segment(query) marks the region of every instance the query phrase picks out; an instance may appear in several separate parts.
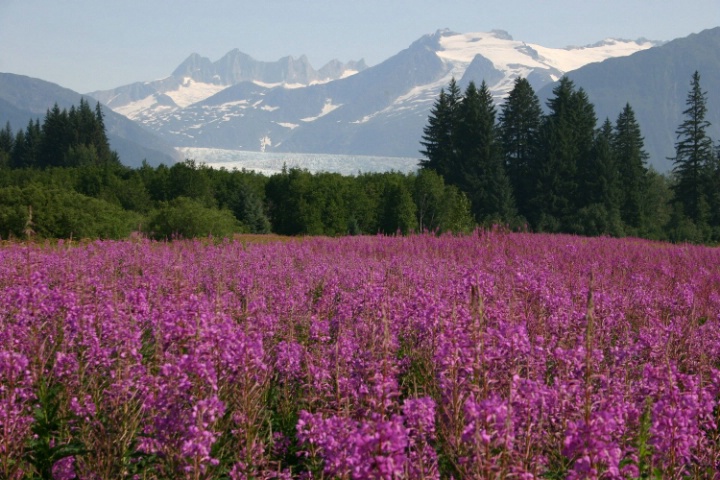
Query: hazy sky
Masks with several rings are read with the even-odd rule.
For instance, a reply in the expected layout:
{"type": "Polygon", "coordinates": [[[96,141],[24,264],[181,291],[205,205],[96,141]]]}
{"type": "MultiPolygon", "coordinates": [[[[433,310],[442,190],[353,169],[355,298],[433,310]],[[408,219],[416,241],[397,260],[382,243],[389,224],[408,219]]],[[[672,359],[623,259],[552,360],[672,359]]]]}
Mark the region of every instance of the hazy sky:
{"type": "Polygon", "coordinates": [[[288,54],[297,57],[305,53],[316,70],[333,58],[345,61],[364,58],[369,65],[375,65],[395,54],[423,35],[444,27],[460,33],[504,29],[517,40],[553,47],[588,44],[610,37],[670,40],[720,25],[720,0],[494,0],[239,0],[0,0],[0,71],[27,75],[54,82],[82,93],[166,77],[191,53],[196,52],[215,61],[235,47],[259,60],[273,61],[288,54]]]}

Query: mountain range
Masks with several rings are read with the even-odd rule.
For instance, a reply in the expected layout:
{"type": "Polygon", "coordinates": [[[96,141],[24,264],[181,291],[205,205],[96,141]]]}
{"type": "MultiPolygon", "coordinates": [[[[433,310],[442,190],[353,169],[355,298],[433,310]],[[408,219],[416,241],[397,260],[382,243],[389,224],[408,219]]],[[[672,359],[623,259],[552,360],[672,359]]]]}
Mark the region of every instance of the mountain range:
{"type": "Polygon", "coordinates": [[[526,76],[536,89],[553,82],[569,71],[588,63],[653,47],[656,43],[644,40],[636,41],[610,40],[582,48],[552,49],[515,40],[506,32],[498,30],[486,33],[458,34],[444,29],[421,38],[399,53],[372,68],[340,67],[335,69],[336,78],[321,78],[302,60],[283,59],[274,64],[263,64],[234,50],[215,63],[193,54],[169,77],[158,81],[134,84],[90,94],[117,111],[142,124],[168,142],[180,147],[202,147],[215,149],[395,156],[417,157],[420,135],[439,90],[455,77],[463,88],[473,79],[478,83],[484,78],[498,101],[508,92],[516,75],[526,76]],[[276,75],[281,69],[287,74],[283,78],[276,75]]]}
{"type": "MultiPolygon", "coordinates": [[[[403,51],[370,68],[362,60],[345,63],[333,61],[316,71],[305,58],[286,57],[274,62],[262,62],[234,49],[215,62],[193,53],[166,78],[87,93],[114,111],[105,114],[113,147],[119,150],[115,142],[141,146],[155,153],[150,164],[172,155],[171,145],[187,156],[212,163],[213,158],[196,158],[206,153],[262,151],[407,157],[418,157],[419,143],[429,112],[440,90],[454,77],[463,89],[470,81],[485,82],[500,105],[518,75],[528,79],[544,103],[551,95],[555,82],[565,74],[586,91],[597,112],[598,125],[607,117],[614,121],[626,102],[632,105],[644,134],[651,165],[663,172],[672,168],[667,158],[674,154],[675,131],[681,121],[692,72],[700,71],[703,89],[708,91],[708,118],[715,139],[720,128],[720,64],[720,27],[665,43],[644,40],[607,39],[592,45],[557,49],[514,40],[507,32],[457,33],[444,29],[420,38],[403,51]]],[[[80,94],[55,86],[42,89],[40,81],[3,73],[0,77],[0,122],[21,116],[29,110],[38,117],[56,100],[60,105],[80,94]],[[39,93],[31,106],[27,97],[39,93]]],[[[128,161],[120,151],[124,163],[138,163],[138,151],[128,161]]]]}

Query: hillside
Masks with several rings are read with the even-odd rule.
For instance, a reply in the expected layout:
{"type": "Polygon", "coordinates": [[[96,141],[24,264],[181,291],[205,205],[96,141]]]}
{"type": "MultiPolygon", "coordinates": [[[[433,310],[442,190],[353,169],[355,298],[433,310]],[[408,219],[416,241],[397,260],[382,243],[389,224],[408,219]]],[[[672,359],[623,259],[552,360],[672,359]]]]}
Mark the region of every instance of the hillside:
{"type": "MultiPolygon", "coordinates": [[[[46,81],[25,76],[6,73],[0,73],[0,126],[10,122],[13,132],[24,128],[30,120],[43,119],[48,109],[57,103],[60,108],[68,108],[78,104],[83,95],[71,90],[46,81]]],[[[145,159],[150,165],[171,164],[180,159],[174,148],[134,122],[106,107],[103,107],[107,132],[111,148],[119,153],[121,161],[128,166],[139,166],[145,159]]],[[[90,102],[94,105],[94,100],[90,102]]]]}
{"type": "MultiPolygon", "coordinates": [[[[600,63],[590,64],[568,73],[568,77],[585,90],[595,106],[599,124],[607,117],[614,121],[626,103],[631,103],[644,135],[646,149],[650,156],[651,163],[658,171],[670,171],[673,163],[667,158],[674,156],[675,131],[683,120],[683,113],[693,71],[700,72],[702,89],[707,92],[707,119],[712,125],[708,132],[716,142],[720,139],[720,27],[669,42],[661,46],[636,53],[626,57],[609,59],[600,63]]],[[[549,85],[537,92],[542,101],[551,97],[553,85],[549,85]]]]}

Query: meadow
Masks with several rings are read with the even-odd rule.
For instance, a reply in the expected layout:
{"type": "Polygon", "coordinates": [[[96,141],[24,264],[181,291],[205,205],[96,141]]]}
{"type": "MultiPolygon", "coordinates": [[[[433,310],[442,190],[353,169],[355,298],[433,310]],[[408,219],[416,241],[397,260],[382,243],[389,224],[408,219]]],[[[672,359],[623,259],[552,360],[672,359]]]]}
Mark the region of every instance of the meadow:
{"type": "Polygon", "coordinates": [[[273,242],[188,240],[165,243],[146,240],[5,244],[0,247],[0,478],[112,479],[259,479],[616,478],[719,479],[720,452],[720,249],[700,246],[674,245],[640,240],[479,231],[471,235],[317,238],[273,242]]]}

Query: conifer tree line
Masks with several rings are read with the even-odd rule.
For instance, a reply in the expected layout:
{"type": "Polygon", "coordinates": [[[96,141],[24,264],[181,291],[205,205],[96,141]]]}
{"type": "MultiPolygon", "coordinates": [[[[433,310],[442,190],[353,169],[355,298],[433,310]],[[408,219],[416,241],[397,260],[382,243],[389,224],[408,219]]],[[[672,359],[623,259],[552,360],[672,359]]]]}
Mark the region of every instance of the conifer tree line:
{"type": "Polygon", "coordinates": [[[709,124],[705,119],[707,94],[701,90],[699,72],[694,73],[686,103],[685,120],[678,128],[673,172],[667,177],[648,167],[643,136],[631,105],[627,103],[614,121],[606,119],[598,126],[595,110],[585,91],[565,76],[558,83],[544,113],[539,100],[527,79],[518,78],[499,111],[485,82],[478,88],[472,81],[463,93],[454,79],[439,93],[423,133],[421,169],[437,172],[450,185],[455,185],[470,198],[474,219],[480,224],[504,224],[514,228],[529,227],[532,231],[622,236],[628,235],[677,241],[716,242],[720,240],[720,150],[707,135],[709,124]]]}
{"type": "Polygon", "coordinates": [[[111,150],[105,129],[104,118],[99,102],[93,110],[85,99],[81,98],[79,107],[71,106],[70,110],[60,110],[56,102],[52,109],[48,109],[42,123],[37,119],[29,122],[26,128],[14,134],[9,123],[0,132],[0,166],[15,168],[40,168],[91,165],[119,165],[120,161],[116,153],[111,150]]]}
{"type": "Polygon", "coordinates": [[[62,111],[56,105],[48,110],[45,119],[30,121],[26,129],[14,133],[9,123],[0,132],[0,238],[123,238],[136,231],[158,239],[212,235],[218,237],[241,233],[277,233],[287,235],[395,234],[416,231],[471,231],[474,227],[468,198],[431,170],[408,175],[396,172],[360,174],[351,176],[329,173],[313,173],[292,167],[270,177],[247,171],[214,170],[190,160],[169,166],[152,167],[146,163],[136,169],[124,167],[115,152],[110,149],[99,104],[93,111],[84,99],[79,106],[62,111]]]}

